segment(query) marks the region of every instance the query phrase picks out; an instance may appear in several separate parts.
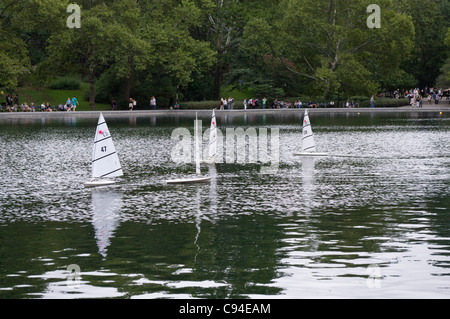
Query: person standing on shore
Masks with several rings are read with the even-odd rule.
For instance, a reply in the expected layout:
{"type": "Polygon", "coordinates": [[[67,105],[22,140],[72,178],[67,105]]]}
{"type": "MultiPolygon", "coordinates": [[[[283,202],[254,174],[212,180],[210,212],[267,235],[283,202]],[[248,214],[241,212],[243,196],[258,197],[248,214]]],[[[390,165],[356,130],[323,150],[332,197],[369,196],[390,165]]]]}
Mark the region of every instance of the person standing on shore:
{"type": "Polygon", "coordinates": [[[153,95],[150,101],[150,105],[153,110],[156,110],[156,100],[154,96],[153,95]]]}
{"type": "Polygon", "coordinates": [[[133,111],[134,101],[131,97],[129,100],[129,111],[133,111]]]}
{"type": "Polygon", "coordinates": [[[265,96],[262,101],[262,108],[265,109],[266,108],[267,100],[265,96]]]}
{"type": "Polygon", "coordinates": [[[111,110],[117,110],[117,104],[116,100],[113,99],[111,102],[111,110]]]}
{"type": "Polygon", "coordinates": [[[373,108],[374,108],[374,98],[375,97],[371,96],[370,103],[370,107],[373,108]]]}
{"type": "Polygon", "coordinates": [[[229,97],[228,101],[229,109],[232,109],[230,110],[234,109],[234,101],[233,97],[229,97]]]}
{"type": "Polygon", "coordinates": [[[13,104],[12,99],[10,96],[11,95],[6,95],[6,107],[8,108],[9,106],[9,109],[12,105],[13,104]]]}
{"type": "Polygon", "coordinates": [[[75,113],[76,109],[76,108],[79,104],[77,98],[76,100],[76,96],[75,95],[72,99],[72,111],[74,111],[75,113]]]}
{"type": "Polygon", "coordinates": [[[247,99],[245,98],[243,102],[244,108],[244,110],[247,110],[247,99]]]}

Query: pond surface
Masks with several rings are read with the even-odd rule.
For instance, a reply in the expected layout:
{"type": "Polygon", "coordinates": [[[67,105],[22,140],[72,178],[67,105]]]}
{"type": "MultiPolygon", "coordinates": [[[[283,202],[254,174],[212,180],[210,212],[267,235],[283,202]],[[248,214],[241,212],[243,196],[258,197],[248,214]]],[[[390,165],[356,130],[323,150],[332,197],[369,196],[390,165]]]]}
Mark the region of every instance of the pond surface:
{"type": "MultiPolygon", "coordinates": [[[[0,119],[0,298],[380,298],[450,298],[450,292],[450,124],[449,114],[429,113],[325,114],[311,112],[310,116],[318,152],[327,152],[333,156],[310,159],[293,156],[300,149],[302,113],[254,115],[217,114],[218,127],[225,133],[227,128],[259,129],[266,128],[269,136],[279,130],[279,159],[277,170],[263,175],[260,162],[239,162],[225,159],[214,168],[203,166],[202,172],[213,176],[211,183],[200,185],[168,186],[164,180],[195,174],[194,163],[175,163],[171,154],[178,140],[171,138],[175,128],[186,128],[193,133],[194,117],[182,115],[124,117],[105,114],[125,174],[116,186],[87,190],[83,184],[90,178],[91,152],[97,119],[72,117],[64,118],[0,119]]],[[[209,127],[209,118],[203,117],[203,132],[209,127]]],[[[235,153],[249,152],[249,145],[235,153]]]]}

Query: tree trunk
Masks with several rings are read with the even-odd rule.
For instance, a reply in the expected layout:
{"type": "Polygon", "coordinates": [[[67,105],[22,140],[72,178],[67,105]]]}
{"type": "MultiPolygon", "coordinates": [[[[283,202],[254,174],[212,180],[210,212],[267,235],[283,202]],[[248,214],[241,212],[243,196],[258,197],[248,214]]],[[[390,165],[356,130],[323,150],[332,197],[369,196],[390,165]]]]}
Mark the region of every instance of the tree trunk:
{"type": "Polygon", "coordinates": [[[89,83],[90,87],[89,94],[89,104],[90,110],[95,110],[96,107],[95,102],[95,68],[91,68],[89,74],[89,83]]]}
{"type": "Polygon", "coordinates": [[[214,73],[214,90],[213,92],[215,99],[219,100],[221,97],[221,92],[222,72],[222,66],[221,62],[217,62],[214,73]]]}
{"type": "Polygon", "coordinates": [[[124,82],[124,92],[123,96],[124,100],[128,103],[129,100],[131,96],[131,74],[129,73],[125,79],[124,82]]]}
{"type": "Polygon", "coordinates": [[[124,92],[123,96],[126,102],[127,104],[131,96],[132,75],[132,68],[133,60],[133,56],[129,56],[128,61],[129,72],[128,73],[124,81],[124,92]]]}

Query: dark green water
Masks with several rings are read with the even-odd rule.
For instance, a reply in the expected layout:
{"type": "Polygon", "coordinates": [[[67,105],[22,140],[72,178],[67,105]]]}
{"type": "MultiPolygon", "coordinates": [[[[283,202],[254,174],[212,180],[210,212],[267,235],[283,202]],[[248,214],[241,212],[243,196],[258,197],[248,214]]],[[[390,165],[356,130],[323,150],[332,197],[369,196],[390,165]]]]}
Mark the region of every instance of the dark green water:
{"type": "MultiPolygon", "coordinates": [[[[217,163],[210,185],[168,186],[163,181],[195,173],[194,164],[175,164],[171,158],[171,150],[176,142],[170,138],[174,128],[185,127],[193,132],[193,118],[180,116],[115,118],[106,116],[125,174],[116,187],[88,190],[82,184],[89,179],[92,142],[97,119],[30,119],[0,120],[0,298],[387,298],[448,298],[450,294],[450,150],[450,117],[436,113],[411,114],[395,113],[365,114],[312,114],[311,118],[318,151],[341,155],[307,160],[292,155],[300,148],[302,114],[235,116],[218,115],[218,128],[264,128],[280,130],[280,168],[272,175],[261,174],[261,163],[217,163]]],[[[203,129],[209,127],[209,119],[203,118],[203,129]]]]}

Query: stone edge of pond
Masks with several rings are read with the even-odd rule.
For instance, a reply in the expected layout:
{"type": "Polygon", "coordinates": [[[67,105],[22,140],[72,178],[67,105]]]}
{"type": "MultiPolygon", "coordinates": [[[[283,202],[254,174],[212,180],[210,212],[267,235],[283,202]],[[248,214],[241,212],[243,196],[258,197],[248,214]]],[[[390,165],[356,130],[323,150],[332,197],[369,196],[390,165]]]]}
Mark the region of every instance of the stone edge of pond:
{"type": "MultiPolygon", "coordinates": [[[[66,112],[36,112],[0,113],[0,119],[35,118],[69,118],[73,117],[80,118],[97,118],[101,112],[106,116],[127,118],[132,117],[165,116],[177,114],[179,115],[194,116],[196,113],[201,116],[211,113],[212,109],[206,110],[148,110],[126,111],[88,111],[66,112]]],[[[447,104],[437,107],[433,107],[413,108],[409,107],[391,108],[355,108],[351,109],[343,108],[329,108],[307,109],[311,113],[360,113],[422,113],[445,112],[450,112],[450,106],[447,104]]],[[[216,115],[222,115],[226,114],[231,115],[255,115],[290,114],[303,113],[305,109],[265,109],[235,110],[216,110],[216,115]]]]}

